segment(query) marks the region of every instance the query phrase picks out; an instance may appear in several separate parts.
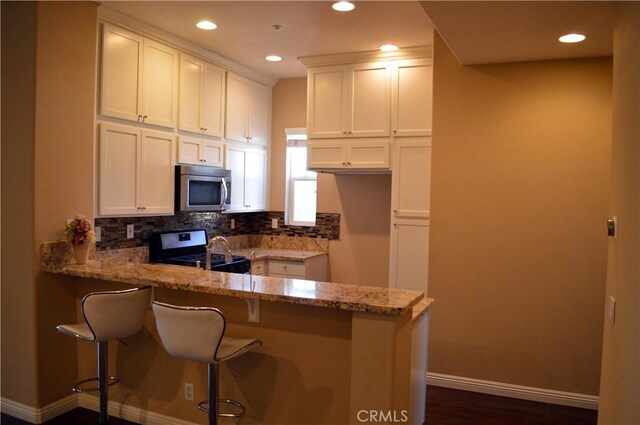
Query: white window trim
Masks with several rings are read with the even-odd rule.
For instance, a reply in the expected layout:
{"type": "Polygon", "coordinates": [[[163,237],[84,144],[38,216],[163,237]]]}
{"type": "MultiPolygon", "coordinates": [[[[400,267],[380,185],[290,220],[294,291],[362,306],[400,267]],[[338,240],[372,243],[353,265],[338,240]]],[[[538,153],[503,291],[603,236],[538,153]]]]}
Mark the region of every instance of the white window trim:
{"type": "MultiPolygon", "coordinates": [[[[286,155],[286,184],[285,191],[286,195],[285,224],[287,225],[311,227],[315,226],[316,222],[298,221],[292,220],[293,212],[294,196],[292,187],[294,181],[317,181],[317,174],[314,173],[314,176],[307,176],[291,177],[291,166],[288,152],[286,155]]],[[[285,132],[287,139],[287,148],[292,147],[306,147],[307,145],[306,128],[286,128],[285,132]]]]}

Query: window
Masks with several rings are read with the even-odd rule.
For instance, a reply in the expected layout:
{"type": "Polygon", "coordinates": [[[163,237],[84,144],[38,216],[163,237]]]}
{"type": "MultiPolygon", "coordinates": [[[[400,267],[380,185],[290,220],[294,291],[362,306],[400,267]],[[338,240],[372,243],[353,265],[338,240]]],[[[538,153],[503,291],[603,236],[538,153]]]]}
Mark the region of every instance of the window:
{"type": "Polygon", "coordinates": [[[285,221],[287,225],[310,226],[314,226],[316,218],[317,180],[317,173],[307,170],[307,166],[306,129],[286,129],[287,146],[286,153],[286,174],[287,178],[286,191],[286,202],[285,221]]]}

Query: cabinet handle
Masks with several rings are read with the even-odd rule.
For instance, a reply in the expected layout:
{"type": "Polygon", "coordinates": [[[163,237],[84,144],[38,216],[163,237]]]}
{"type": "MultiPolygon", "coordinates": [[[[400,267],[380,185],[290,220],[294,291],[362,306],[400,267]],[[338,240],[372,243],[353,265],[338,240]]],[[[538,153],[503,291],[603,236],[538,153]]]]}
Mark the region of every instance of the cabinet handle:
{"type": "Polygon", "coordinates": [[[396,227],[399,225],[396,223],[393,224],[395,228],[396,227]]]}
{"type": "Polygon", "coordinates": [[[148,116],[147,115],[143,115],[142,119],[143,117],[143,123],[145,119],[146,120],[148,116]]]}
{"type": "Polygon", "coordinates": [[[206,163],[208,161],[205,159],[201,160],[206,163]]]}
{"type": "Polygon", "coordinates": [[[144,117],[142,115],[138,115],[138,121],[139,121],[144,117]]]}
{"type": "Polygon", "coordinates": [[[343,131],[343,135],[344,133],[345,135],[349,133],[347,131],[343,131]]]}
{"type": "Polygon", "coordinates": [[[399,211],[396,209],[394,209],[393,212],[396,213],[399,211]]]}
{"type": "Polygon", "coordinates": [[[397,133],[397,129],[393,129],[393,131],[392,129],[393,133],[397,133]]]}
{"type": "Polygon", "coordinates": [[[343,165],[347,165],[347,163],[346,162],[342,162],[343,165]]]}
{"type": "Polygon", "coordinates": [[[352,131],[347,132],[350,134],[352,134],[352,131]]]}
{"type": "Polygon", "coordinates": [[[351,165],[351,162],[347,162],[347,165],[351,165]]]}

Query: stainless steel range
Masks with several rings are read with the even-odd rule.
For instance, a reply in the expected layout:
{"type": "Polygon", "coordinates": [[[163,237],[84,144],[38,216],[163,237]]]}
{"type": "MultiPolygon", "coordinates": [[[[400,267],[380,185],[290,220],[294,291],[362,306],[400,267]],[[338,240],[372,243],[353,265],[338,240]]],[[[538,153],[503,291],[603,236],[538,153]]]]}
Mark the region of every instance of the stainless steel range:
{"type": "MultiPolygon", "coordinates": [[[[162,232],[153,233],[150,240],[149,253],[150,262],[188,266],[195,267],[199,264],[201,268],[205,268],[206,260],[206,248],[208,241],[206,230],[202,229],[186,230],[162,232]]],[[[243,256],[232,256],[232,261],[229,262],[225,261],[225,255],[221,254],[212,254],[211,259],[211,270],[216,271],[232,273],[247,273],[250,269],[250,260],[243,256]]]]}

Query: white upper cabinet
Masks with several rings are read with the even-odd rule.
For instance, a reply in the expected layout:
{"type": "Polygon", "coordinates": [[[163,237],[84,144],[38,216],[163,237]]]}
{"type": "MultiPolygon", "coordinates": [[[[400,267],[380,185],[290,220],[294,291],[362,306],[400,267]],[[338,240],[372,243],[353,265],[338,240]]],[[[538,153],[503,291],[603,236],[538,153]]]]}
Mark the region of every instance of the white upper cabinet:
{"type": "Polygon", "coordinates": [[[221,68],[182,53],[180,63],[180,85],[179,108],[179,128],[182,130],[215,136],[222,137],[224,132],[225,71],[221,68]]]}
{"type": "Polygon", "coordinates": [[[174,128],[177,122],[178,78],[178,52],[167,46],[106,23],[103,27],[102,54],[102,69],[100,99],[100,114],[123,119],[174,128]]]}
{"type": "Polygon", "coordinates": [[[266,206],[266,151],[255,149],[248,149],[238,146],[234,146],[228,145],[226,151],[226,166],[231,172],[232,181],[231,188],[231,195],[229,211],[235,212],[264,210],[266,206]]]}
{"type": "Polygon", "coordinates": [[[180,135],[178,143],[178,163],[196,165],[218,167],[223,167],[224,163],[224,143],[212,140],[184,135],[180,135]]]}
{"type": "Polygon", "coordinates": [[[351,65],[313,68],[308,70],[308,87],[307,122],[309,138],[385,137],[390,135],[390,107],[391,73],[386,66],[377,64],[351,65]]]}
{"type": "Polygon", "coordinates": [[[331,170],[335,171],[364,170],[387,171],[390,169],[390,144],[388,139],[372,139],[367,141],[359,140],[332,140],[310,141],[307,144],[307,165],[310,170],[317,170],[322,171],[331,170]]]}
{"type": "Polygon", "coordinates": [[[227,76],[226,122],[225,133],[226,139],[262,145],[268,145],[268,140],[270,109],[270,88],[228,71],[227,76]]]}
{"type": "Polygon", "coordinates": [[[122,125],[102,123],[100,127],[99,156],[99,215],[107,216],[172,214],[174,209],[174,179],[175,137],[172,133],[155,131],[122,125]]]}
{"type": "Polygon", "coordinates": [[[430,59],[408,61],[401,61],[394,70],[392,82],[392,131],[394,136],[430,136],[432,127],[432,67],[430,59]]]}

